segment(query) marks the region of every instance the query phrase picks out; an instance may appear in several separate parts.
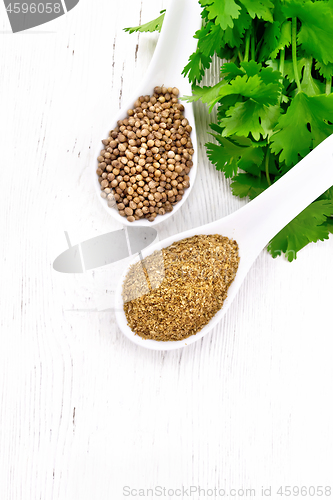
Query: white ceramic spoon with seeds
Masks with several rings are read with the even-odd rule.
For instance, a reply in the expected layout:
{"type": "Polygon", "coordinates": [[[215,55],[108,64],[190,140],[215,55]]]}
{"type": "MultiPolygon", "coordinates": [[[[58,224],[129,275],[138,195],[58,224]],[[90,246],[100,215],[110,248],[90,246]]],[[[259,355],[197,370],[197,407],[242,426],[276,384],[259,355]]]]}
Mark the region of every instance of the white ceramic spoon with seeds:
{"type": "MultiPolygon", "coordinates": [[[[145,249],[142,253],[143,257],[168,246],[177,241],[200,234],[219,234],[236,240],[239,246],[240,261],[236,276],[228,291],[228,296],[222,308],[210,321],[205,327],[196,334],[184,340],[163,342],[142,338],[134,333],[128,326],[125,314],[123,310],[122,289],[122,284],[128,270],[126,269],[118,286],[116,294],[116,316],[119,327],[130,340],[139,345],[154,350],[172,350],[194,343],[206,335],[221,319],[228,309],[253,263],[258,255],[273,237],[312,202],[333,185],[333,134],[319,145],[278,181],[249,203],[230,215],[219,220],[168,238],[145,249]]],[[[139,261],[139,257],[132,262],[139,261]]]]}
{"type": "MultiPolygon", "coordinates": [[[[107,138],[110,130],[114,129],[117,125],[117,121],[127,117],[127,110],[132,108],[138,97],[142,95],[152,95],[155,86],[177,87],[179,91],[179,97],[192,94],[191,87],[187,78],[182,75],[182,71],[188,61],[189,56],[196,50],[197,40],[193,38],[194,33],[201,27],[201,8],[197,0],[171,0],[167,7],[161,31],[151,62],[143,80],[139,85],[133,82],[133,97],[126,102],[115,116],[109,120],[105,128],[100,135],[101,140],[107,138]]],[[[93,160],[92,176],[97,195],[105,210],[120,223],[125,225],[152,226],[166,220],[171,216],[184,204],[190,193],[195,180],[197,169],[197,142],[193,108],[193,104],[182,101],[185,109],[184,114],[192,128],[191,136],[194,152],[192,159],[193,165],[189,174],[190,180],[190,187],[185,190],[183,197],[173,208],[172,212],[157,216],[153,222],[143,219],[132,222],[128,222],[126,218],[121,216],[116,208],[108,206],[107,201],[101,198],[101,188],[96,174],[97,160],[103,145],[99,145],[93,160]]]]}

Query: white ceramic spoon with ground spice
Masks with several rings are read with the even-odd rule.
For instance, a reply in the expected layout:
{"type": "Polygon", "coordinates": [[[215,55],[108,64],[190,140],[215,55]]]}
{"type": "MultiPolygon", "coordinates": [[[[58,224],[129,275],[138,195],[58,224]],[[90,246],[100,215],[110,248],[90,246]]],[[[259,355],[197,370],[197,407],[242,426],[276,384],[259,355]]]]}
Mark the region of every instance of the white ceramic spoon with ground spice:
{"type": "MultiPolygon", "coordinates": [[[[197,0],[171,0],[167,7],[160,35],[150,64],[143,81],[138,84],[133,79],[133,96],[122,106],[117,115],[110,119],[100,135],[101,140],[107,138],[110,130],[116,128],[118,120],[122,120],[127,117],[127,110],[132,109],[135,101],[142,95],[152,95],[156,86],[175,87],[179,89],[179,97],[192,94],[188,79],[181,74],[183,69],[187,63],[189,57],[196,49],[197,40],[193,38],[194,33],[201,27],[201,8],[197,0]]],[[[175,204],[172,211],[162,215],[157,215],[154,221],[150,222],[146,219],[142,218],[133,222],[127,221],[126,217],[121,216],[116,207],[109,207],[107,201],[101,197],[101,189],[96,172],[97,166],[97,159],[103,146],[99,145],[93,160],[92,176],[97,195],[103,206],[111,216],[124,225],[131,225],[152,226],[166,220],[178,210],[185,202],[190,193],[196,176],[197,166],[197,144],[196,133],[192,103],[181,101],[185,109],[183,113],[192,128],[191,136],[194,152],[192,159],[193,165],[189,174],[190,180],[190,187],[184,190],[184,194],[181,200],[175,204]]]]}
{"type": "MultiPolygon", "coordinates": [[[[128,327],[126,317],[123,310],[122,285],[128,269],[124,273],[118,287],[116,295],[116,316],[119,327],[130,340],[139,345],[154,350],[172,350],[191,344],[200,339],[210,331],[221,319],[227,311],[249,270],[258,255],[272,238],[312,202],[333,185],[333,133],[279,180],[251,202],[232,214],[217,221],[170,237],[145,249],[142,253],[145,257],[180,240],[201,234],[220,234],[234,240],[238,243],[240,260],[237,274],[228,291],[228,295],[223,306],[210,321],[207,325],[194,335],[180,341],[157,341],[149,339],[144,339],[137,335],[128,327]]],[[[138,258],[132,262],[138,262],[138,258]]]]}

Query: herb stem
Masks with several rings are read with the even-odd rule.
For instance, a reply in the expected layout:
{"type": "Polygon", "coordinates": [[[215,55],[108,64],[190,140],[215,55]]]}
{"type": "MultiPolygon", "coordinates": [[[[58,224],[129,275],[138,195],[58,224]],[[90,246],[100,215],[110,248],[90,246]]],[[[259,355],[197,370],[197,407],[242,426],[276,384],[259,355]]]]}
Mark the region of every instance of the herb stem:
{"type": "Polygon", "coordinates": [[[243,57],[239,49],[237,53],[238,55],[238,59],[239,57],[240,62],[243,62],[243,57]]]}
{"type": "Polygon", "coordinates": [[[326,79],[325,93],[328,95],[331,93],[331,77],[330,79],[326,79]]]}
{"type": "Polygon", "coordinates": [[[284,72],[285,54],[285,48],[284,48],[280,50],[280,57],[279,70],[282,75],[283,78],[284,76],[284,72]]]}
{"type": "Polygon", "coordinates": [[[269,145],[267,145],[267,149],[265,159],[265,168],[266,178],[269,186],[271,186],[272,183],[271,182],[269,172],[269,166],[270,152],[269,145]]]}
{"type": "Polygon", "coordinates": [[[251,59],[255,60],[255,39],[254,30],[252,30],[251,35],[251,59]]]}
{"type": "Polygon", "coordinates": [[[285,48],[281,49],[280,51],[279,70],[282,76],[280,80],[282,84],[282,87],[281,92],[279,98],[279,103],[281,104],[282,99],[283,95],[283,90],[284,76],[284,72],[285,54],[285,48]]]}
{"type": "Polygon", "coordinates": [[[250,35],[251,37],[250,29],[249,29],[246,34],[245,43],[245,48],[244,61],[247,62],[248,62],[249,57],[250,43],[250,35]]]}
{"type": "Polygon", "coordinates": [[[297,17],[293,17],[292,20],[292,58],[295,80],[297,87],[298,91],[300,92],[302,91],[300,81],[298,70],[297,61],[297,17]]]}

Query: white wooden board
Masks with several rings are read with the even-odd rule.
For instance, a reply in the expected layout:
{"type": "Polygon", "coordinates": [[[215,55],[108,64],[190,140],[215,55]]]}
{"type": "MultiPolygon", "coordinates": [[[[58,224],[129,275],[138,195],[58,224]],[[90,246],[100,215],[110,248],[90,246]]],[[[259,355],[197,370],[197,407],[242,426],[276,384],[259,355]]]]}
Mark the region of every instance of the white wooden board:
{"type": "MultiPolygon", "coordinates": [[[[105,500],[126,498],[127,489],[163,487],[170,489],[196,487],[232,489],[256,488],[256,496],[261,498],[261,487],[272,487],[272,498],[280,485],[332,486],[333,435],[332,430],[333,331],[332,322],[333,240],[306,247],[293,264],[261,253],[238,296],[224,320],[199,343],[167,354],[143,350],[130,343],[116,327],[112,306],[115,287],[126,260],[82,275],[58,274],[52,268],[53,259],[68,246],[63,231],[68,231],[72,244],[120,227],[104,212],[91,185],[91,167],[100,129],[133,91],[145,73],[157,42],[158,34],[126,34],[122,28],[150,20],[169,4],[163,0],[127,0],[122,2],[82,0],[72,11],[52,22],[26,32],[11,34],[4,6],[0,4],[0,55],[1,213],[0,492],[1,500],[105,500]]],[[[195,106],[199,141],[199,173],[190,198],[176,215],[158,227],[160,239],[227,215],[247,202],[232,197],[227,180],[206,159],[204,144],[209,139],[208,124],[211,119],[204,105],[195,106]]],[[[216,81],[219,65],[216,61],[204,84],[216,81]]],[[[191,495],[182,494],[182,498],[204,498],[195,492],[191,495]]]]}

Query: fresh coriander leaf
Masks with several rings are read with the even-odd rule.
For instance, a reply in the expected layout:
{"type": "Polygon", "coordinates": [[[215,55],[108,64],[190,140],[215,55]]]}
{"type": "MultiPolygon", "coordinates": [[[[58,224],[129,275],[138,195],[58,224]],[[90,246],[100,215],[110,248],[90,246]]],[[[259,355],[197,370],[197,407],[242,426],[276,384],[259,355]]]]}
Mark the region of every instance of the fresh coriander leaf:
{"type": "Polygon", "coordinates": [[[232,157],[230,158],[227,153],[222,146],[212,143],[206,143],[205,146],[206,146],[208,159],[215,165],[218,171],[224,171],[226,178],[231,177],[237,173],[238,169],[237,163],[237,159],[232,157]]]}
{"type": "Polygon", "coordinates": [[[220,89],[227,84],[223,80],[219,82],[214,86],[206,86],[202,87],[194,85],[192,88],[192,96],[185,96],[182,98],[188,102],[194,102],[200,100],[204,103],[209,105],[209,112],[211,112],[213,107],[220,97],[219,94],[220,89]]]}
{"type": "Polygon", "coordinates": [[[235,59],[235,49],[230,47],[226,44],[222,47],[220,47],[220,49],[216,51],[217,56],[221,59],[224,60],[230,60],[235,59]]]}
{"type": "Polygon", "coordinates": [[[223,129],[218,124],[214,123],[210,123],[209,125],[211,129],[219,134],[222,134],[223,129]]]}
{"type": "Polygon", "coordinates": [[[208,19],[215,20],[215,23],[220,25],[224,31],[228,26],[233,29],[234,23],[233,19],[238,19],[241,8],[234,0],[200,0],[201,5],[204,7],[208,14],[208,19]]]}
{"type": "MultiPolygon", "coordinates": [[[[277,123],[281,112],[279,105],[268,105],[272,102],[277,102],[281,86],[280,79],[282,74],[269,68],[264,68],[260,72],[261,66],[253,61],[246,63],[241,63],[241,67],[246,71],[248,75],[254,75],[253,78],[259,78],[254,74],[259,71],[260,77],[263,81],[261,85],[262,93],[256,79],[254,88],[259,89],[255,96],[247,92],[241,91],[240,87],[236,87],[237,92],[245,97],[252,99],[243,103],[238,103],[239,99],[234,99],[235,102],[226,102],[224,106],[218,109],[218,122],[227,128],[227,132],[222,135],[236,134],[247,136],[251,132],[256,141],[260,140],[260,133],[265,138],[269,137],[273,134],[273,130],[277,123]],[[271,92],[270,97],[274,100],[263,100],[264,95],[271,92]],[[236,131],[239,125],[241,132],[238,134],[236,131]],[[259,103],[263,107],[255,106],[255,102],[259,103]],[[278,88],[278,94],[274,93],[278,88]],[[234,107],[239,107],[235,111],[234,107]],[[236,122],[239,118],[239,123],[236,122]]],[[[226,98],[219,101],[222,106],[226,98]]],[[[222,90],[225,94],[225,89],[222,89],[221,94],[222,90]]],[[[231,87],[235,90],[235,86],[231,87]]]]}
{"type": "Polygon", "coordinates": [[[226,117],[226,113],[231,107],[235,106],[238,101],[239,97],[238,95],[229,95],[219,100],[218,104],[217,115],[217,119],[218,123],[220,123],[222,119],[226,117]]]}
{"type": "Polygon", "coordinates": [[[221,76],[225,78],[228,82],[232,80],[238,76],[243,76],[244,74],[244,70],[240,68],[234,63],[224,63],[221,68],[221,76]]]}
{"type": "Polygon", "coordinates": [[[216,51],[216,47],[220,47],[224,45],[223,38],[223,32],[219,25],[215,25],[211,22],[209,22],[196,32],[194,37],[198,39],[197,51],[191,55],[188,63],[181,74],[188,75],[189,80],[193,83],[201,81],[206,69],[208,69],[211,63],[212,57],[216,51]]]}
{"type": "Polygon", "coordinates": [[[211,143],[206,144],[208,158],[216,165],[217,170],[223,171],[227,177],[231,177],[238,173],[238,168],[259,176],[260,170],[257,166],[262,163],[264,154],[261,147],[253,147],[253,146],[251,141],[245,137],[237,144],[231,140],[232,138],[226,139],[220,135],[212,134],[219,143],[218,145],[211,143]]]}
{"type": "Polygon", "coordinates": [[[319,198],[319,200],[329,200],[333,201],[333,186],[330,188],[322,194],[319,198]]]}
{"type": "MultiPolygon", "coordinates": [[[[295,80],[295,76],[293,63],[291,59],[287,58],[284,63],[284,77],[287,78],[290,82],[294,82],[295,80]]],[[[303,58],[297,60],[297,65],[298,75],[302,75],[307,60],[304,56],[303,58]]],[[[275,61],[272,65],[270,61],[269,61],[268,61],[270,68],[271,66],[274,70],[275,68],[275,64],[278,65],[277,61],[275,61]]]]}
{"type": "Polygon", "coordinates": [[[226,74],[226,79],[228,80],[235,79],[239,75],[244,76],[244,72],[248,77],[258,75],[266,86],[270,83],[276,84],[281,88],[281,82],[282,76],[280,72],[270,67],[263,67],[261,63],[252,60],[250,61],[241,63],[239,69],[235,64],[231,63],[226,63],[222,66],[221,70],[221,74],[226,74]]]}
{"type": "Polygon", "coordinates": [[[262,69],[259,74],[261,78],[265,85],[274,84],[278,86],[280,91],[282,86],[281,82],[282,78],[280,71],[275,71],[271,68],[262,68],[262,69]]]}
{"type": "MultiPolygon", "coordinates": [[[[208,13],[207,9],[203,8],[202,13],[201,11],[201,16],[203,20],[207,23],[209,22],[209,11],[208,13]]],[[[203,2],[200,1],[202,0],[199,0],[199,4],[200,2],[201,6],[203,6],[203,2]]]]}
{"type": "Polygon", "coordinates": [[[333,94],[327,95],[321,95],[308,97],[305,93],[299,92],[292,101],[286,113],[280,117],[276,127],[276,131],[271,138],[271,149],[274,153],[279,154],[280,162],[284,161],[288,167],[295,164],[299,161],[299,156],[303,157],[307,154],[333,132],[333,94]]]}
{"type": "Polygon", "coordinates": [[[233,20],[234,24],[233,28],[227,27],[224,31],[224,39],[225,43],[232,48],[239,48],[243,41],[243,37],[244,33],[250,26],[251,22],[251,18],[247,11],[242,7],[238,18],[233,20]]]}
{"type": "MultiPolygon", "coordinates": [[[[217,46],[224,45],[223,38],[223,31],[219,25],[212,25],[208,33],[204,36],[199,39],[198,44],[198,50],[202,53],[207,57],[212,56],[215,52],[217,46]]],[[[211,24],[213,23],[208,23],[211,24]]]]}
{"type": "Polygon", "coordinates": [[[278,40],[278,42],[275,48],[270,54],[270,58],[275,58],[280,50],[284,48],[285,47],[289,47],[291,43],[291,22],[289,21],[285,21],[281,26],[280,36],[278,40]]]}
{"type": "Polygon", "coordinates": [[[155,19],[139,26],[134,27],[124,28],[124,31],[129,32],[130,34],[134,32],[152,32],[156,31],[160,32],[163,22],[165,14],[165,10],[160,11],[161,15],[155,19]]]}
{"type": "Polygon", "coordinates": [[[263,147],[267,145],[266,141],[251,141],[249,138],[240,136],[231,136],[230,135],[229,140],[231,140],[240,146],[247,147],[255,147],[253,148],[263,147]]]}
{"type": "Polygon", "coordinates": [[[263,72],[262,71],[263,79],[267,81],[264,83],[260,76],[256,75],[249,77],[246,75],[237,77],[229,83],[223,80],[214,86],[212,87],[194,87],[193,92],[193,96],[186,96],[187,101],[194,101],[200,99],[204,102],[209,105],[210,111],[218,101],[229,95],[240,95],[262,105],[269,105],[277,103],[281,89],[281,83],[269,83],[270,80],[277,81],[273,77],[274,72],[269,68],[265,68],[263,72]]]}
{"type": "Polygon", "coordinates": [[[212,57],[216,51],[217,48],[221,49],[225,44],[223,37],[223,32],[220,25],[208,20],[208,12],[204,9],[202,13],[202,16],[206,21],[202,28],[195,33],[194,38],[198,38],[197,50],[190,56],[189,61],[181,73],[185,76],[187,75],[191,83],[200,82],[204,74],[206,69],[208,69],[212,61],[212,57]]]}
{"type": "Polygon", "coordinates": [[[278,56],[279,51],[285,47],[289,47],[291,43],[291,22],[289,21],[284,22],[282,25],[277,20],[272,23],[266,23],[263,38],[262,36],[263,41],[258,58],[259,61],[265,61],[270,58],[274,59],[278,56]]]}
{"type": "Polygon", "coordinates": [[[253,60],[249,60],[251,61],[239,63],[242,69],[243,69],[247,76],[251,77],[257,75],[259,75],[262,68],[262,64],[257,62],[253,60]]]}
{"type": "Polygon", "coordinates": [[[324,224],[327,229],[328,229],[329,233],[333,234],[333,217],[328,217],[324,224]]]}
{"type": "Polygon", "coordinates": [[[206,37],[214,26],[215,26],[213,22],[209,21],[208,21],[204,23],[199,30],[197,30],[193,36],[193,38],[200,40],[206,37]]]}
{"type": "Polygon", "coordinates": [[[246,173],[239,173],[232,179],[231,187],[233,195],[243,198],[247,196],[252,200],[253,199],[260,194],[269,187],[266,177],[259,177],[246,173]]]}
{"type": "Polygon", "coordinates": [[[332,42],[333,36],[333,13],[332,6],[326,1],[305,2],[302,0],[289,0],[283,5],[283,10],[287,18],[296,17],[301,21],[302,25],[298,35],[298,42],[306,52],[310,56],[314,57],[325,64],[333,62],[333,46],[332,42]]]}
{"type": "Polygon", "coordinates": [[[251,134],[256,141],[260,140],[260,136],[266,138],[272,131],[272,129],[279,113],[279,106],[267,106],[257,103],[251,99],[247,100],[249,101],[237,103],[234,107],[230,108],[226,111],[226,117],[221,120],[220,125],[224,126],[223,136],[237,135],[247,137],[251,134]]]}
{"type": "Polygon", "coordinates": [[[275,257],[285,252],[287,258],[290,262],[297,258],[297,252],[304,248],[308,243],[328,239],[329,235],[329,231],[327,223],[327,218],[333,215],[333,202],[328,200],[323,200],[314,202],[310,205],[278,233],[271,241],[268,246],[268,250],[274,258],[275,257]]]}
{"type": "MultiPolygon", "coordinates": [[[[280,90],[282,86],[281,83],[282,76],[280,72],[281,71],[274,71],[272,68],[268,67],[262,67],[258,73],[256,74],[258,74],[265,85],[274,84],[278,86],[280,90]]],[[[245,70],[248,75],[251,76],[249,69],[251,66],[254,70],[254,64],[253,66],[252,61],[251,61],[247,63],[243,62],[241,65],[245,70]]],[[[257,63],[257,66],[260,67],[261,65],[257,63]]]]}
{"type": "Polygon", "coordinates": [[[264,34],[262,38],[263,42],[261,46],[258,58],[259,61],[265,61],[270,58],[270,54],[274,52],[279,43],[281,32],[280,28],[281,26],[277,20],[272,23],[265,23],[265,29],[264,34]]]}
{"type": "Polygon", "coordinates": [[[274,4],[268,0],[239,0],[244,6],[247,10],[252,18],[259,17],[257,18],[262,19],[265,21],[273,22],[273,15],[272,15],[274,8],[274,4]]]}
{"type": "Polygon", "coordinates": [[[255,75],[250,77],[244,76],[245,77],[237,76],[236,78],[226,85],[221,87],[219,93],[221,98],[227,95],[234,94],[238,94],[253,101],[262,105],[273,105],[277,103],[280,93],[282,85],[280,83],[271,83],[265,84],[259,75],[255,75]]]}
{"type": "Polygon", "coordinates": [[[182,72],[183,75],[188,77],[188,78],[191,83],[200,82],[205,73],[205,69],[208,69],[211,63],[212,58],[206,56],[198,50],[192,54],[189,58],[189,62],[184,68],[182,72]]]}
{"type": "Polygon", "coordinates": [[[276,125],[277,124],[281,113],[281,109],[279,105],[274,105],[276,106],[269,106],[264,108],[264,112],[262,113],[261,114],[261,125],[264,131],[264,133],[263,137],[269,139],[274,132],[274,129],[276,125]]]}
{"type": "Polygon", "coordinates": [[[325,64],[318,61],[315,63],[315,67],[316,69],[323,78],[327,79],[331,79],[333,75],[333,63],[331,63],[325,64]]]}
{"type": "MultiPolygon", "coordinates": [[[[282,24],[286,19],[286,16],[283,9],[285,5],[285,0],[274,0],[274,20],[278,21],[282,24]]],[[[307,1],[309,0],[305,0],[303,1],[307,1]]]]}
{"type": "Polygon", "coordinates": [[[274,71],[278,71],[279,69],[279,60],[272,60],[270,59],[265,62],[265,63],[267,67],[271,67],[274,71]]]}
{"type": "Polygon", "coordinates": [[[242,62],[241,61],[240,66],[248,77],[259,76],[261,77],[261,72],[263,68],[262,64],[257,62],[253,60],[251,60],[247,62],[242,62]]]}
{"type": "Polygon", "coordinates": [[[313,61],[312,58],[308,58],[305,63],[304,70],[301,82],[301,87],[303,92],[304,92],[309,96],[317,95],[325,93],[325,84],[313,78],[311,73],[312,71],[312,65],[313,61]]]}

